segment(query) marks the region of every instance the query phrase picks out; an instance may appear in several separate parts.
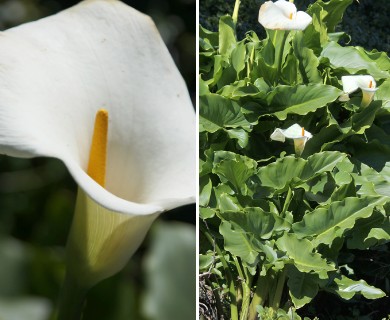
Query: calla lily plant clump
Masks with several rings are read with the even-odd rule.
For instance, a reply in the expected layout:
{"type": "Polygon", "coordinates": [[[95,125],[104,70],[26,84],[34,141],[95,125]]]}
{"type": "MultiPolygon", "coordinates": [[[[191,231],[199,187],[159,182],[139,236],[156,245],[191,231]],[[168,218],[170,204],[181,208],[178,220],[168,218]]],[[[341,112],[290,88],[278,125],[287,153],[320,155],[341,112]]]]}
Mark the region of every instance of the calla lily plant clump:
{"type": "Polygon", "coordinates": [[[0,98],[0,153],[15,157],[53,157],[62,160],[79,186],[74,218],[67,244],[67,271],[57,319],[80,319],[86,292],[100,281],[120,271],[140,245],[154,220],[163,212],[195,201],[195,113],[185,84],[151,19],[145,15],[117,0],[87,0],[56,15],[10,29],[0,35],[0,98]]]}
{"type": "Polygon", "coordinates": [[[373,314],[379,319],[387,317],[390,310],[380,307],[387,304],[386,273],[388,269],[390,230],[389,202],[390,190],[390,132],[387,124],[390,117],[390,60],[386,53],[340,44],[348,35],[336,29],[352,0],[318,0],[309,6],[306,12],[300,11],[292,0],[263,1],[259,9],[258,21],[265,29],[267,37],[261,40],[255,32],[248,30],[244,39],[237,39],[235,27],[239,18],[239,0],[233,14],[220,17],[218,31],[213,32],[200,27],[199,79],[200,97],[200,270],[200,287],[209,294],[201,296],[201,304],[209,307],[201,310],[205,316],[210,309],[225,319],[306,319],[331,313],[335,316],[344,315],[348,320],[352,306],[361,317],[373,314]],[[333,301],[329,311],[329,301],[333,301]]]}

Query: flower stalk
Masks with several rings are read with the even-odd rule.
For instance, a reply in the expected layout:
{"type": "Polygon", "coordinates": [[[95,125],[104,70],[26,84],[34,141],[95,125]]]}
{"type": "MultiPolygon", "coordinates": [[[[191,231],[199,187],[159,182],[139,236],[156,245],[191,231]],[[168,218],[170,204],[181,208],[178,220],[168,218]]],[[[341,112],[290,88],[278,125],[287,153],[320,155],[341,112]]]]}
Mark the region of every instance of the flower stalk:
{"type": "Polygon", "coordinates": [[[286,268],[284,268],[280,273],[277,280],[277,283],[275,291],[272,302],[270,304],[272,308],[273,308],[276,313],[279,308],[282,295],[285,283],[286,275],[286,268]]]}
{"type": "MultiPolygon", "coordinates": [[[[79,266],[73,267],[74,263],[73,260],[78,258],[74,253],[75,249],[71,246],[79,246],[78,241],[73,239],[74,237],[79,238],[79,233],[83,233],[83,224],[79,222],[84,220],[75,216],[73,220],[72,227],[69,237],[67,248],[68,252],[67,259],[67,271],[60,298],[58,320],[81,319],[85,297],[86,294],[91,285],[89,282],[84,282],[76,275],[82,270],[77,270],[79,266]]],[[[104,109],[100,109],[96,115],[88,165],[87,174],[99,184],[103,187],[105,186],[108,128],[108,112],[104,109]]],[[[77,205],[75,214],[87,215],[86,211],[77,212],[77,205]]],[[[79,191],[78,198],[82,197],[79,191]]],[[[86,267],[81,265],[81,269],[86,267]]]]}
{"type": "Polygon", "coordinates": [[[257,318],[257,306],[260,305],[264,305],[267,299],[272,281],[271,277],[269,275],[267,276],[263,276],[259,275],[257,282],[256,290],[253,298],[250,305],[248,320],[256,320],[257,318]]]}
{"type": "Polygon", "coordinates": [[[288,208],[293,197],[293,193],[291,187],[289,187],[288,190],[286,197],[281,214],[282,217],[284,217],[286,212],[287,212],[288,208]]]}
{"type": "Polygon", "coordinates": [[[242,0],[236,0],[235,3],[233,12],[232,17],[233,22],[235,26],[237,26],[238,16],[239,9],[241,1],[242,0]]]}
{"type": "Polygon", "coordinates": [[[77,320],[82,319],[82,315],[85,303],[85,297],[87,292],[89,288],[82,286],[78,280],[74,276],[67,272],[61,292],[59,303],[57,320],[77,320]]]}
{"type": "Polygon", "coordinates": [[[240,279],[242,286],[242,300],[240,314],[240,320],[247,320],[249,310],[251,293],[250,289],[252,277],[247,273],[245,268],[242,268],[241,265],[236,256],[233,255],[232,257],[236,266],[240,279]]]}

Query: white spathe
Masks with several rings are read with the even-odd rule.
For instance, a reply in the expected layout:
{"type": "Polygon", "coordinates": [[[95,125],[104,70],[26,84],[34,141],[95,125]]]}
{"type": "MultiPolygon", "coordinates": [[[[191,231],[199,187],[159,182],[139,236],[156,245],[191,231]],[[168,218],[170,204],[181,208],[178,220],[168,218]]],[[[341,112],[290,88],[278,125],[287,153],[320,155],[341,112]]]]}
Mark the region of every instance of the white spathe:
{"type": "MultiPolygon", "coordinates": [[[[110,236],[120,229],[126,242],[122,249],[126,251],[119,254],[120,259],[127,260],[142,240],[150,225],[159,213],[195,201],[196,180],[195,113],[185,84],[155,26],[150,18],[117,0],[87,0],[56,15],[11,29],[0,33],[0,153],[18,157],[46,156],[59,158],[64,162],[79,186],[79,195],[82,203],[94,203],[91,209],[86,205],[87,217],[81,219],[92,220],[99,216],[101,211],[112,213],[111,232],[97,245],[92,238],[84,240],[85,252],[107,249],[110,236]],[[93,129],[95,114],[101,107],[109,111],[109,121],[106,184],[104,189],[86,174],[93,129]],[[126,230],[134,233],[134,237],[126,235],[126,230]],[[126,224],[123,219],[133,221],[126,224]],[[137,232],[132,231],[137,225],[137,232]]],[[[93,237],[101,237],[101,232],[90,231],[93,237]]],[[[100,228],[104,228],[104,223],[100,223],[100,228]]]]}
{"type": "Polygon", "coordinates": [[[297,124],[293,124],[293,125],[286,129],[284,129],[276,128],[270,137],[272,141],[273,140],[283,142],[287,139],[293,139],[294,143],[295,153],[299,156],[301,155],[304,149],[306,143],[311,137],[312,139],[312,134],[297,124]]]}
{"type": "Polygon", "coordinates": [[[261,5],[259,12],[258,21],[263,27],[267,29],[278,30],[303,30],[312,22],[312,17],[306,13],[302,11],[298,11],[295,5],[291,2],[283,0],[279,0],[275,2],[268,1],[261,5]]]}
{"type": "Polygon", "coordinates": [[[342,76],[341,81],[342,81],[343,89],[344,93],[340,96],[339,101],[349,101],[349,94],[355,92],[360,88],[362,91],[362,100],[361,104],[363,108],[364,107],[368,106],[371,102],[377,89],[376,86],[376,82],[374,78],[370,75],[351,75],[347,76],[342,76]]]}

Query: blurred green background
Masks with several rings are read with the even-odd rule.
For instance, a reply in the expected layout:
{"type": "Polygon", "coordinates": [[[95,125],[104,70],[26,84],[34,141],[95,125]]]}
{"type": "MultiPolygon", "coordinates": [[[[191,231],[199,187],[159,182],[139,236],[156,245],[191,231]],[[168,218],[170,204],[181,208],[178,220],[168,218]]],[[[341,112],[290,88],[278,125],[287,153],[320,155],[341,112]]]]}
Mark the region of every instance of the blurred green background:
{"type": "MultiPolygon", "coordinates": [[[[76,191],[76,185],[63,164],[59,160],[46,158],[20,159],[0,156],[0,320],[47,320],[57,302],[59,291],[64,274],[64,248],[73,213],[76,191]]],[[[144,243],[121,273],[104,281],[90,291],[87,298],[84,319],[109,319],[114,320],[141,319],[195,319],[196,301],[195,205],[189,205],[164,214],[153,226],[144,243]]],[[[195,101],[195,56],[196,37],[195,0],[149,0],[145,1],[122,1],[151,16],[156,24],[178,67],[186,81],[193,101],[195,101]]],[[[79,2],[75,0],[0,0],[0,29],[2,30],[56,13],[79,2]]]]}

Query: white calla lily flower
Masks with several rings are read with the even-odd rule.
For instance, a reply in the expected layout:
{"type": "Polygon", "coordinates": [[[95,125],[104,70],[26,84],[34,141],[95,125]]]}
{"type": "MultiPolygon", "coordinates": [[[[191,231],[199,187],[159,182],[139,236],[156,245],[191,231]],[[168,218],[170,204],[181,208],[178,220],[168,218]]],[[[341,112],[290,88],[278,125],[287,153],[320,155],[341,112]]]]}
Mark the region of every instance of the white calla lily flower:
{"type": "Polygon", "coordinates": [[[312,139],[312,134],[299,125],[295,124],[289,127],[290,128],[284,129],[276,128],[272,134],[271,133],[270,139],[276,141],[285,142],[286,139],[293,139],[294,143],[295,152],[297,156],[301,155],[304,149],[306,143],[311,137],[312,139]]]}
{"type": "Polygon", "coordinates": [[[87,0],[56,15],[10,29],[0,34],[0,153],[18,157],[53,156],[62,160],[79,186],[79,191],[74,220],[68,244],[68,253],[70,257],[69,272],[78,279],[80,286],[89,287],[120,270],[139,246],[153,221],[160,213],[195,201],[195,114],[186,86],[156,28],[149,17],[116,0],[87,0]],[[87,172],[88,163],[95,160],[89,159],[93,132],[105,131],[94,125],[96,112],[102,108],[106,109],[108,113],[105,141],[95,141],[96,145],[107,144],[98,155],[106,159],[107,164],[92,163],[105,178],[105,184],[98,183],[87,172]]]}
{"type": "Polygon", "coordinates": [[[294,3],[283,0],[279,0],[275,2],[267,1],[261,5],[259,12],[258,20],[263,27],[267,29],[278,30],[303,30],[312,22],[312,17],[306,13],[302,11],[298,11],[294,3]]]}
{"type": "Polygon", "coordinates": [[[354,92],[360,88],[362,91],[362,101],[361,103],[362,107],[368,106],[371,102],[377,89],[375,80],[372,76],[368,75],[352,75],[348,76],[342,76],[341,81],[342,81],[343,89],[344,93],[340,96],[339,101],[349,101],[349,94],[354,92]]]}

